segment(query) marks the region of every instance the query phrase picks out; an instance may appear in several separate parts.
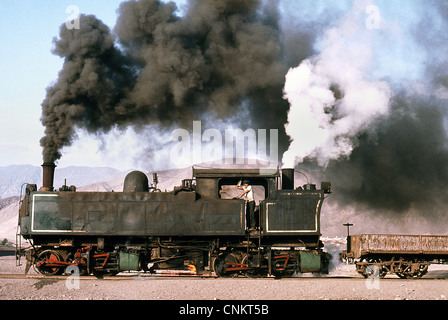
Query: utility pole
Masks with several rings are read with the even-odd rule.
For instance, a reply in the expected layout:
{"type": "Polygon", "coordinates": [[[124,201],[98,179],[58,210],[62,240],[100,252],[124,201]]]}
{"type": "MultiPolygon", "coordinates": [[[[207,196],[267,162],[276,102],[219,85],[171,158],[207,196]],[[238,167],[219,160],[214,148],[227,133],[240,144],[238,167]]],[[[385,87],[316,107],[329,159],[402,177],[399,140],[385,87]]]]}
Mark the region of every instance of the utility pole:
{"type": "Polygon", "coordinates": [[[347,250],[346,248],[347,253],[350,252],[351,252],[351,246],[350,231],[350,227],[354,225],[353,224],[347,223],[346,223],[342,225],[347,227],[347,250]]]}
{"type": "Polygon", "coordinates": [[[347,223],[342,225],[347,227],[347,237],[351,236],[350,235],[350,231],[349,233],[350,230],[350,227],[354,225],[353,224],[347,223]]]}

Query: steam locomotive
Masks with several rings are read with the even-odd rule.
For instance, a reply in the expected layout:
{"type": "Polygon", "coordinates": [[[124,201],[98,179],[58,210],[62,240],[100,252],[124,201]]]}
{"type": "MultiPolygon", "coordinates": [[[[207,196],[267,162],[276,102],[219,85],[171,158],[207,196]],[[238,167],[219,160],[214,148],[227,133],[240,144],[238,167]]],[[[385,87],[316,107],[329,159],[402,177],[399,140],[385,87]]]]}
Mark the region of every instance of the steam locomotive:
{"type": "Polygon", "coordinates": [[[78,192],[75,186],[63,186],[58,190],[53,189],[55,167],[54,163],[43,163],[43,186],[38,190],[36,184],[28,184],[19,209],[20,235],[31,243],[32,247],[26,251],[27,262],[26,273],[31,266],[44,275],[63,274],[71,266],[78,269],[80,274],[111,275],[130,270],[150,272],[166,269],[186,269],[195,270],[197,274],[213,273],[222,277],[241,275],[255,277],[266,276],[287,277],[296,272],[328,273],[329,254],[324,251],[320,236],[320,213],[325,195],[331,192],[331,183],[322,181],[320,190],[313,184],[307,184],[302,187],[294,188],[294,169],[192,169],[192,178],[183,180],[180,186],[169,192],[163,192],[154,187],[150,187],[148,177],[144,173],[137,171],[130,172],[125,178],[123,192],[78,192]],[[245,200],[235,198],[236,186],[242,179],[247,180],[259,196],[256,200],[255,213],[257,228],[249,231],[246,211],[248,206],[245,200]]]}

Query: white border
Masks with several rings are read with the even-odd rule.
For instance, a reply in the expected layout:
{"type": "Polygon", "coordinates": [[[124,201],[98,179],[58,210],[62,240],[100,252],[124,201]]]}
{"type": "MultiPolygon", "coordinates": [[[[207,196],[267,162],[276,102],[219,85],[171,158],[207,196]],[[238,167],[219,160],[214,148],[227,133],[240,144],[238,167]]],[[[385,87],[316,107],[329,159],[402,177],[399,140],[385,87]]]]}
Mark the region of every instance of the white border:
{"type": "Polygon", "coordinates": [[[34,223],[35,209],[35,205],[36,197],[58,197],[58,195],[56,194],[35,194],[34,193],[32,202],[31,219],[31,231],[34,232],[51,232],[55,233],[68,232],[72,232],[72,230],[48,230],[34,229],[34,223]]]}
{"type": "Polygon", "coordinates": [[[322,200],[322,199],[320,196],[317,204],[314,218],[315,222],[315,229],[313,230],[269,230],[269,205],[275,205],[278,203],[267,203],[266,206],[266,233],[298,233],[296,232],[306,233],[317,232],[318,228],[318,218],[317,220],[319,207],[322,200]]]}

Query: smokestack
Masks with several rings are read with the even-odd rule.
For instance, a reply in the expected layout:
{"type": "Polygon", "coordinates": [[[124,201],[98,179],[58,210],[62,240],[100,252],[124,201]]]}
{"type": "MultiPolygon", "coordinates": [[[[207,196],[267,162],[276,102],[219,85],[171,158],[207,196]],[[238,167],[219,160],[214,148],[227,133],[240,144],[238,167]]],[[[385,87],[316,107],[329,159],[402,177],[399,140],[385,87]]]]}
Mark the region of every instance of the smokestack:
{"type": "Polygon", "coordinates": [[[41,191],[53,191],[54,173],[56,165],[52,162],[45,162],[42,164],[43,170],[43,184],[42,186],[41,191]]]}
{"type": "Polygon", "coordinates": [[[293,190],[294,188],[294,169],[282,169],[282,190],[293,190]]]}

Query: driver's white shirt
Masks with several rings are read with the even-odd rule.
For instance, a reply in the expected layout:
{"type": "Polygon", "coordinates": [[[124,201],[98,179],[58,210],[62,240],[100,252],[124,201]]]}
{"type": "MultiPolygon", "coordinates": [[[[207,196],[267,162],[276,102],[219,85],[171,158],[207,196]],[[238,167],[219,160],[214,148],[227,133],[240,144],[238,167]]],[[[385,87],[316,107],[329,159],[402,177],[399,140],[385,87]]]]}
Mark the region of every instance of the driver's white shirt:
{"type": "Polygon", "coordinates": [[[245,193],[245,200],[250,201],[254,201],[254,197],[252,188],[249,184],[247,187],[243,186],[243,190],[246,192],[247,191],[249,192],[245,193]]]}

